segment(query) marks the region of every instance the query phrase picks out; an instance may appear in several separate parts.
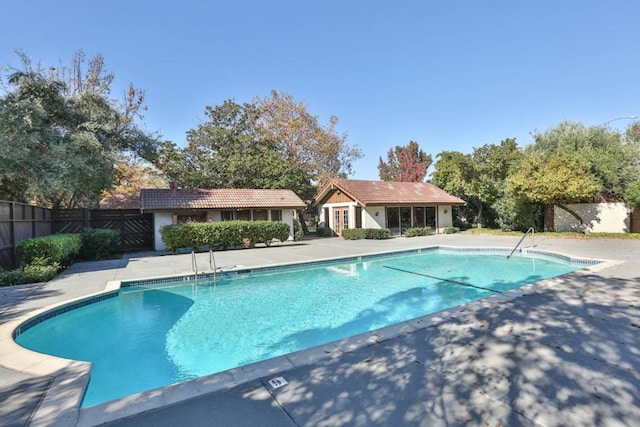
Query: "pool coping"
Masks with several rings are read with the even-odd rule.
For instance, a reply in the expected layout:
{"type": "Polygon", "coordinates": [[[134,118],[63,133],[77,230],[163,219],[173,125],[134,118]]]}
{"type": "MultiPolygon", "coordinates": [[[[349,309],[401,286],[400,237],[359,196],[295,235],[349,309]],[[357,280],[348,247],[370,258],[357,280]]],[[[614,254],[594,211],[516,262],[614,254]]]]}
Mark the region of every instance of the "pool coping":
{"type": "MultiPolygon", "coordinates": [[[[553,283],[566,275],[575,274],[584,275],[617,265],[621,261],[575,257],[559,252],[526,248],[518,253],[529,252],[538,255],[557,257],[574,262],[585,262],[584,268],[551,279],[547,279],[441,311],[333,342],[221,372],[131,395],[85,408],[79,407],[89,379],[91,363],[66,359],[29,350],[16,343],[14,337],[21,327],[34,319],[60,310],[67,311],[120,291],[123,282],[144,283],[144,279],[108,282],[102,291],[61,302],[24,314],[13,320],[0,325],[0,365],[17,371],[40,376],[51,376],[53,380],[32,419],[34,425],[50,423],[52,419],[69,422],[77,421],[77,426],[94,425],[123,418],[213,392],[230,388],[249,381],[261,379],[301,366],[305,366],[320,360],[339,357],[341,354],[386,341],[392,338],[432,326],[452,317],[461,310],[465,311],[496,301],[510,300],[535,287],[553,283]]],[[[248,268],[238,267],[228,270],[230,274],[276,270],[311,265],[320,265],[338,261],[359,260],[393,254],[412,253],[438,249],[466,252],[474,251],[508,253],[511,248],[487,247],[463,247],[435,245],[422,248],[397,251],[379,251],[356,256],[323,258],[313,261],[274,264],[248,268]]],[[[155,277],[147,280],[158,280],[182,278],[191,274],[155,277]]]]}

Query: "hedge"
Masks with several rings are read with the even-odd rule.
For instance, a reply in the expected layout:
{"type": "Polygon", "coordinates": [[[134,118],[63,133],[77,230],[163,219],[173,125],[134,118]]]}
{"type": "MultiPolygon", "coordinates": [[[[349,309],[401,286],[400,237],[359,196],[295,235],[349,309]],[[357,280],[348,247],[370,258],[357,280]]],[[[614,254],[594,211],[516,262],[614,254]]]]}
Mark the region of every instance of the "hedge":
{"type": "Polygon", "coordinates": [[[223,248],[254,247],[256,243],[265,243],[268,247],[273,239],[284,241],[289,238],[289,227],[286,223],[273,221],[225,221],[213,223],[204,223],[190,222],[182,224],[172,224],[161,227],[160,232],[163,243],[170,250],[175,253],[178,248],[191,248],[198,250],[205,248],[219,247],[223,248]]]}
{"type": "Polygon", "coordinates": [[[333,231],[331,228],[327,227],[319,227],[317,228],[316,229],[316,235],[319,237],[332,237],[333,235],[333,231]]]}
{"type": "Polygon", "coordinates": [[[357,228],[353,229],[346,229],[342,231],[342,237],[347,240],[368,239],[376,239],[374,240],[386,239],[390,237],[390,230],[386,228],[377,229],[369,228],[364,229],[362,228],[357,228]]]}
{"type": "Polygon", "coordinates": [[[430,235],[432,231],[431,227],[426,226],[428,227],[417,227],[406,229],[403,234],[406,237],[410,237],[425,236],[430,235]]]}
{"type": "Polygon", "coordinates": [[[347,240],[352,240],[365,239],[366,237],[366,230],[361,228],[357,228],[353,229],[344,229],[341,234],[342,237],[347,240]]]}
{"type": "Polygon", "coordinates": [[[57,263],[63,266],[69,266],[80,252],[82,243],[82,238],[80,234],[56,234],[47,236],[34,238],[19,242],[16,246],[16,254],[18,259],[22,265],[31,265],[37,258],[40,264],[45,264],[52,265],[57,263]]]}
{"type": "Polygon", "coordinates": [[[85,260],[96,260],[108,258],[118,247],[120,236],[120,230],[85,228],[80,236],[82,238],[80,255],[85,260]]]}
{"type": "Polygon", "coordinates": [[[56,263],[49,265],[42,265],[37,262],[35,264],[26,266],[22,269],[18,269],[7,271],[0,271],[0,286],[8,286],[29,283],[47,282],[57,275],[60,269],[60,265],[56,263]]]}
{"type": "Polygon", "coordinates": [[[445,227],[443,231],[444,234],[454,234],[460,232],[460,228],[452,226],[447,226],[449,227],[445,227]]]}

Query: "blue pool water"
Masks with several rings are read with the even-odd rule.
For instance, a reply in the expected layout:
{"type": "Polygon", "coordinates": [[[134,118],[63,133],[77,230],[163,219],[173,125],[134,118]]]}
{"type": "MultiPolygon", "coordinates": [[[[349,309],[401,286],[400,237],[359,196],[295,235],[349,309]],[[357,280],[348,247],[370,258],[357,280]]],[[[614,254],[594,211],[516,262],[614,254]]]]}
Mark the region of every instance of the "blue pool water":
{"type": "Polygon", "coordinates": [[[94,363],[83,406],[89,406],[135,393],[218,372],[362,333],[438,311],[582,268],[584,265],[553,259],[514,257],[507,260],[504,254],[484,254],[455,251],[432,250],[423,252],[371,258],[349,263],[337,263],[217,277],[216,283],[190,283],[182,281],[149,287],[123,288],[118,296],[74,309],[39,323],[19,334],[15,340],[23,346],[40,352],[94,363]]]}

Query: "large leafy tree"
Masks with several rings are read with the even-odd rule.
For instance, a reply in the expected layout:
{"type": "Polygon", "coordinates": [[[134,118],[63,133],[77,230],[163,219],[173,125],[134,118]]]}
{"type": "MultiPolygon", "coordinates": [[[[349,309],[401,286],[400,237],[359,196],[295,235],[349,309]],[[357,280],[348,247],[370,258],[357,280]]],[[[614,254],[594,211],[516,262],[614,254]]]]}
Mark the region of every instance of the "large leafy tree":
{"type": "Polygon", "coordinates": [[[582,224],[584,219],[566,205],[571,203],[592,201],[596,199],[607,200],[621,200],[628,194],[630,185],[640,179],[638,147],[633,138],[633,127],[629,128],[626,137],[604,126],[586,127],[580,123],[563,122],[545,131],[534,134],[534,143],[527,147],[525,156],[518,170],[509,180],[509,186],[520,199],[532,202],[555,205],[571,214],[582,224]]]}
{"type": "Polygon", "coordinates": [[[305,106],[295,101],[291,96],[273,91],[270,97],[243,104],[228,100],[216,107],[206,106],[207,121],[187,133],[187,146],[182,150],[168,142],[157,163],[169,178],[185,186],[196,186],[212,188],[282,188],[291,189],[304,199],[310,199],[314,192],[314,185],[351,172],[351,162],[361,156],[359,149],[346,145],[346,135],[337,135],[334,129],[338,119],[332,118],[329,126],[321,126],[317,117],[308,113],[305,106]]]}
{"type": "MultiPolygon", "coordinates": [[[[631,138],[626,138],[618,132],[603,126],[597,126],[587,127],[580,123],[568,122],[563,122],[545,131],[534,134],[534,143],[527,148],[527,154],[547,157],[557,153],[562,153],[579,164],[590,177],[600,187],[597,195],[604,199],[611,200],[621,200],[629,183],[640,179],[640,173],[638,169],[639,159],[636,145],[631,138]]],[[[632,126],[628,134],[632,134],[632,126]]]]}
{"type": "Polygon", "coordinates": [[[137,125],[144,97],[143,93],[131,86],[121,102],[109,98],[109,89],[114,76],[105,70],[103,58],[98,55],[86,62],[83,52],[77,52],[69,66],[45,69],[41,66],[33,67],[25,54],[19,53],[23,67],[11,71],[2,81],[4,92],[0,100],[0,197],[16,201],[33,202],[46,206],[71,208],[96,206],[103,190],[111,186],[114,161],[119,153],[129,152],[152,160],[156,154],[155,138],[141,130],[137,125]]]}
{"type": "Polygon", "coordinates": [[[386,163],[380,156],[378,168],[380,178],[384,181],[419,182],[423,182],[432,163],[432,157],[421,149],[416,141],[411,141],[405,146],[396,146],[387,152],[387,159],[386,163]]]}
{"type": "Polygon", "coordinates": [[[227,99],[222,105],[214,107],[206,106],[207,121],[187,133],[187,145],[183,150],[170,143],[166,143],[157,163],[169,178],[189,187],[218,188],[284,188],[291,189],[299,194],[309,194],[311,190],[311,181],[305,170],[297,166],[293,161],[283,158],[276,142],[261,138],[258,129],[259,109],[252,103],[239,104],[227,99]]]}
{"type": "Polygon", "coordinates": [[[346,178],[352,171],[352,165],[354,161],[362,157],[362,152],[355,146],[347,145],[347,133],[339,134],[336,129],[339,119],[335,116],[330,116],[328,124],[323,125],[317,116],[310,113],[304,104],[295,100],[291,95],[285,93],[272,90],[270,96],[254,99],[254,105],[259,109],[258,132],[261,141],[271,141],[282,158],[300,168],[316,185],[321,186],[333,178],[340,177],[346,178]]]}
{"type": "Polygon", "coordinates": [[[486,144],[473,150],[472,154],[464,154],[453,151],[446,151],[439,154],[432,177],[433,184],[452,194],[462,198],[473,206],[476,216],[477,227],[481,227],[485,225],[484,213],[487,208],[491,208],[505,193],[505,180],[521,156],[521,152],[518,147],[515,139],[506,139],[497,144],[486,144]]]}

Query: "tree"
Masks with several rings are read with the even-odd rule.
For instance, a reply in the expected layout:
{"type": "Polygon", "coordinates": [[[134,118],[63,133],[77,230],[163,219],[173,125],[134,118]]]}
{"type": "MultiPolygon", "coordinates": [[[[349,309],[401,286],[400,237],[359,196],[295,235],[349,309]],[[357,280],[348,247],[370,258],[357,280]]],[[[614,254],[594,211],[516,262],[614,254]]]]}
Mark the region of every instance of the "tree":
{"type": "Polygon", "coordinates": [[[352,165],[354,161],[362,157],[362,152],[355,146],[349,146],[346,142],[347,137],[346,133],[339,135],[336,130],[338,123],[338,117],[330,116],[328,125],[322,125],[317,116],[310,113],[305,105],[295,100],[291,95],[272,90],[270,96],[262,98],[256,98],[253,103],[259,110],[258,131],[260,140],[273,142],[277,150],[285,161],[291,162],[304,171],[316,185],[321,186],[333,178],[340,177],[346,178],[352,171],[352,165]]]}
{"type": "Polygon", "coordinates": [[[640,179],[640,172],[638,168],[639,159],[636,145],[626,141],[621,134],[606,127],[600,126],[586,127],[580,123],[569,122],[565,121],[543,132],[534,134],[534,143],[527,148],[527,152],[547,156],[557,153],[562,153],[579,164],[582,168],[599,187],[598,196],[606,200],[621,200],[629,183],[640,179]]]}
{"type": "Polygon", "coordinates": [[[156,153],[155,139],[139,129],[135,121],[142,106],[143,94],[131,86],[122,103],[109,98],[109,88],[114,76],[104,70],[104,61],[99,55],[89,60],[87,69],[83,70],[84,56],[81,51],[75,55],[71,67],[51,68],[46,70],[41,66],[33,68],[25,53],[19,52],[23,68],[14,70],[1,82],[5,92],[0,98],[0,148],[2,159],[0,166],[0,197],[54,207],[87,207],[96,206],[103,190],[110,188],[114,162],[118,153],[128,151],[137,155],[153,158],[156,153]]]}
{"type": "Polygon", "coordinates": [[[315,191],[314,186],[336,176],[344,176],[351,171],[352,161],[360,157],[361,153],[357,148],[346,145],[346,135],[338,136],[335,131],[338,118],[332,117],[328,126],[321,126],[317,117],[308,113],[305,106],[297,102],[289,95],[272,91],[271,97],[256,99],[251,103],[239,104],[231,99],[216,107],[206,106],[207,121],[187,133],[187,145],[182,151],[170,143],[165,143],[165,152],[160,155],[157,164],[171,178],[183,185],[213,188],[289,188],[304,199],[310,199],[315,191]]]}
{"type": "Polygon", "coordinates": [[[231,100],[227,100],[222,105],[214,107],[206,106],[207,121],[187,133],[187,146],[181,150],[171,143],[165,143],[165,148],[159,158],[157,163],[169,178],[178,182],[184,186],[210,188],[289,188],[298,194],[308,195],[312,194],[311,178],[305,170],[292,160],[284,158],[278,143],[271,140],[263,139],[258,129],[259,123],[259,109],[253,104],[238,104],[231,100]]]}
{"type": "Polygon", "coordinates": [[[473,153],[467,155],[457,152],[446,151],[439,154],[432,177],[433,184],[456,196],[462,198],[473,206],[477,215],[476,219],[477,227],[485,226],[485,209],[493,209],[494,204],[504,195],[506,179],[521,155],[515,139],[506,139],[497,144],[487,144],[474,149],[473,153]]]}
{"type": "Polygon", "coordinates": [[[600,191],[601,187],[587,172],[587,166],[579,160],[563,152],[557,152],[546,155],[531,153],[522,159],[516,173],[511,174],[507,182],[508,189],[523,200],[536,203],[555,205],[567,211],[583,224],[582,218],[574,211],[568,208],[565,204],[589,201],[600,191]]]}
{"type": "Polygon", "coordinates": [[[384,181],[419,182],[424,181],[428,169],[432,163],[432,157],[419,148],[419,144],[415,141],[411,141],[405,146],[396,146],[388,151],[387,156],[387,162],[383,161],[382,157],[379,157],[379,163],[378,167],[380,179],[384,181]]]}

